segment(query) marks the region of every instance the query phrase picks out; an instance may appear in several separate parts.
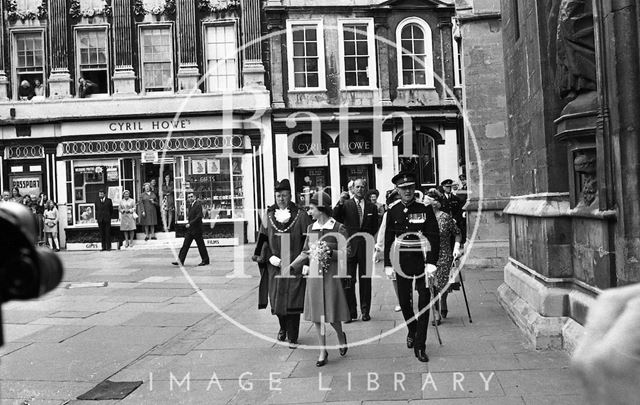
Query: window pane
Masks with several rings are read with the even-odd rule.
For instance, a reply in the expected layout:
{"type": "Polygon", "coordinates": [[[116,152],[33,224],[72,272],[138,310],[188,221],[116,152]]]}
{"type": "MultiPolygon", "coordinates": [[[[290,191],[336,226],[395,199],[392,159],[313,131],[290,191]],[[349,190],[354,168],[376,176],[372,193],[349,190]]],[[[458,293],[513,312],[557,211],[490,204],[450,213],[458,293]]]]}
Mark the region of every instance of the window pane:
{"type": "Polygon", "coordinates": [[[295,79],[295,87],[307,87],[306,82],[306,77],[304,73],[295,73],[294,77],[295,79]]]}
{"type": "Polygon", "coordinates": [[[305,29],[305,33],[306,41],[313,41],[311,42],[317,41],[317,27],[315,26],[311,26],[313,27],[308,27],[305,29]]]}
{"type": "Polygon", "coordinates": [[[318,83],[319,77],[317,72],[319,71],[318,44],[317,25],[292,25],[292,36],[293,48],[290,52],[290,56],[293,60],[294,87],[318,87],[318,83]]]}
{"type": "Polygon", "coordinates": [[[369,81],[367,72],[359,72],[357,78],[358,82],[358,86],[367,86],[369,85],[369,81]]]}
{"type": "Polygon", "coordinates": [[[234,25],[216,25],[207,27],[207,33],[206,37],[207,43],[207,64],[210,70],[207,72],[208,82],[208,91],[230,90],[237,88],[237,57],[236,34],[234,25]]]}
{"type": "Polygon", "coordinates": [[[171,29],[167,27],[144,28],[141,33],[143,37],[141,42],[143,43],[142,52],[144,89],[146,92],[161,91],[171,91],[173,87],[172,82],[173,81],[172,42],[171,29]]]}
{"type": "Polygon", "coordinates": [[[308,87],[319,87],[319,75],[316,73],[312,73],[308,74],[308,87]]]}
{"type": "Polygon", "coordinates": [[[311,59],[307,59],[306,62],[306,71],[309,72],[318,72],[318,60],[315,58],[311,59]]]}
{"type": "Polygon", "coordinates": [[[344,46],[345,50],[344,51],[346,56],[355,55],[355,43],[353,42],[345,42],[344,46]]]}
{"type": "Polygon", "coordinates": [[[304,43],[294,43],[293,52],[294,56],[305,56],[305,47],[304,43]]]}
{"type": "Polygon", "coordinates": [[[356,59],[354,58],[346,58],[345,61],[345,70],[348,71],[354,71],[356,68],[356,59]]]}
{"type": "Polygon", "coordinates": [[[305,70],[305,59],[303,58],[296,58],[298,59],[294,59],[294,71],[295,73],[304,72],[305,70]]]}
{"type": "Polygon", "coordinates": [[[306,45],[306,51],[307,51],[306,55],[309,56],[318,56],[318,51],[317,47],[318,47],[316,42],[308,42],[306,45]]]}
{"type": "Polygon", "coordinates": [[[15,33],[17,61],[17,67],[22,70],[26,69],[29,70],[41,70],[44,68],[43,41],[41,33],[21,33],[16,35],[15,33]]]}
{"type": "Polygon", "coordinates": [[[345,84],[348,86],[357,86],[357,74],[354,72],[346,72],[345,75],[345,84]]]}

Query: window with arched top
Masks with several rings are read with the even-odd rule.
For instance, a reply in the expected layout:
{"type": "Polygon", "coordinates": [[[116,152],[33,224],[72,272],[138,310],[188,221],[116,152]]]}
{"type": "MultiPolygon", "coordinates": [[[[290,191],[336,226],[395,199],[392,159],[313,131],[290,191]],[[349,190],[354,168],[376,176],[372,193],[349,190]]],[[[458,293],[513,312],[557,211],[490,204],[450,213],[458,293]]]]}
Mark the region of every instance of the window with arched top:
{"type": "Polygon", "coordinates": [[[421,87],[430,88],[434,87],[432,43],[432,36],[430,26],[423,20],[416,17],[411,17],[402,21],[398,26],[396,32],[398,75],[399,87],[421,87]]]}

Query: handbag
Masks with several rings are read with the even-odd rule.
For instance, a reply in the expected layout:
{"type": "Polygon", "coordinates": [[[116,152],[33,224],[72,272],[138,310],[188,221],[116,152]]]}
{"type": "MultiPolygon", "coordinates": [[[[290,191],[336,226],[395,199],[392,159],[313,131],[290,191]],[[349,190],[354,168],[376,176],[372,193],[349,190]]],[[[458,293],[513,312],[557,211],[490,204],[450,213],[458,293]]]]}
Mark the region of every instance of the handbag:
{"type": "Polygon", "coordinates": [[[132,215],[134,220],[137,220],[139,217],[139,215],[135,212],[134,211],[132,215]]]}

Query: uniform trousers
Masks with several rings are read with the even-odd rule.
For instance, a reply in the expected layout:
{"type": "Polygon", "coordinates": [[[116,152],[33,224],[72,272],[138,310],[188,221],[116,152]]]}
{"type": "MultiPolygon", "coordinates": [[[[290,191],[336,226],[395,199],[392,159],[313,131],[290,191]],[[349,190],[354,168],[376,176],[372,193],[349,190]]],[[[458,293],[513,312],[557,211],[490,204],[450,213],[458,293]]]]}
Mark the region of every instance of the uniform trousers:
{"type": "Polygon", "coordinates": [[[280,326],[280,330],[283,330],[287,332],[287,336],[290,342],[297,342],[299,334],[300,314],[291,314],[287,315],[277,315],[279,322],[280,326]]]}

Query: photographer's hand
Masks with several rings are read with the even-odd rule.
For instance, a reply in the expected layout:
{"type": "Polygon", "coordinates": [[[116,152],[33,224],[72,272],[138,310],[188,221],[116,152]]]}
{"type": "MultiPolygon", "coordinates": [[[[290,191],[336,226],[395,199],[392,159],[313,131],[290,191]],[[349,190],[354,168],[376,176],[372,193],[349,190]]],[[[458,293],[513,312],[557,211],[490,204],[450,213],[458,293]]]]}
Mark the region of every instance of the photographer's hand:
{"type": "Polygon", "coordinates": [[[586,397],[594,404],[620,405],[636,403],[640,397],[640,284],[609,290],[602,293],[590,310],[585,329],[585,334],[573,355],[572,365],[584,384],[587,393],[586,397]]]}

